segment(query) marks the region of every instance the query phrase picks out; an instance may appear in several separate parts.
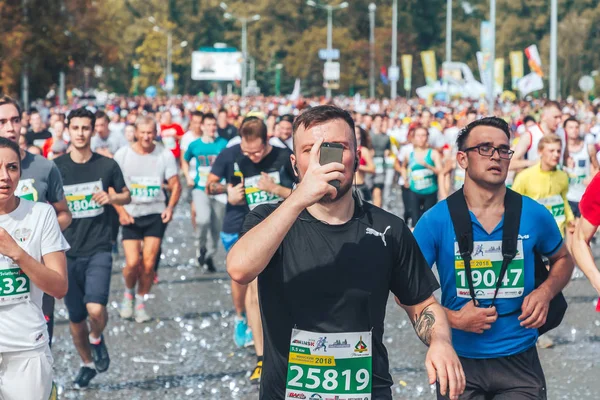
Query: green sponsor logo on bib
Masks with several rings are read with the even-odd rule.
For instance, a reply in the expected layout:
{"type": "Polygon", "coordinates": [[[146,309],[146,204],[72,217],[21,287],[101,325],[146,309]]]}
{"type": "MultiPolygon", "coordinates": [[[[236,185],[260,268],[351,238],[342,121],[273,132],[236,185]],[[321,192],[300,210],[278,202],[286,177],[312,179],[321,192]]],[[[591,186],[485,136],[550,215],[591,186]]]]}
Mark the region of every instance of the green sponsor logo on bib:
{"type": "MultiPolygon", "coordinates": [[[[489,241],[487,242],[474,242],[474,250],[471,263],[471,274],[476,296],[479,299],[492,299],[494,295],[503,259],[502,252],[502,241],[489,241]]],[[[509,265],[502,281],[497,298],[514,298],[521,297],[524,292],[524,268],[523,247],[522,240],[518,240],[517,255],[509,265]]],[[[470,298],[470,294],[464,262],[458,249],[458,245],[455,241],[455,276],[457,292],[457,296],[463,298],[470,298]]]]}

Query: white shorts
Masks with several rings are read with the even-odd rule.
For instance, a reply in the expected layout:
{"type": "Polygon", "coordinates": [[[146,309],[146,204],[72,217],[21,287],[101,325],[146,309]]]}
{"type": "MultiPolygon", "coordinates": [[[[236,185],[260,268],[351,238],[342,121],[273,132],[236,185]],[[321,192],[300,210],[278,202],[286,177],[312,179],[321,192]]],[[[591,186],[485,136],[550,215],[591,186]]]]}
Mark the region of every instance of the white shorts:
{"type": "Polygon", "coordinates": [[[52,392],[53,384],[53,359],[49,347],[47,346],[31,351],[0,353],[0,400],[48,400],[52,392]]]}

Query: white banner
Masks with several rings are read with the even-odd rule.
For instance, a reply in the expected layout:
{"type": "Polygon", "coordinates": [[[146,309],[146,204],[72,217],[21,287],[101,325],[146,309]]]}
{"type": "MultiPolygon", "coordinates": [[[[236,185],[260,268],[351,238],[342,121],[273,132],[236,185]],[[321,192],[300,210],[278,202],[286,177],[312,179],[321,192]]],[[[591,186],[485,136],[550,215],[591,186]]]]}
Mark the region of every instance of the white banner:
{"type": "Polygon", "coordinates": [[[533,91],[542,90],[544,86],[542,78],[536,72],[531,72],[531,73],[518,80],[518,89],[522,96],[525,96],[533,91]]]}
{"type": "Polygon", "coordinates": [[[242,52],[222,52],[200,51],[196,51],[192,53],[192,72],[191,76],[193,80],[228,81],[232,81],[241,80],[242,76],[242,52]]]}

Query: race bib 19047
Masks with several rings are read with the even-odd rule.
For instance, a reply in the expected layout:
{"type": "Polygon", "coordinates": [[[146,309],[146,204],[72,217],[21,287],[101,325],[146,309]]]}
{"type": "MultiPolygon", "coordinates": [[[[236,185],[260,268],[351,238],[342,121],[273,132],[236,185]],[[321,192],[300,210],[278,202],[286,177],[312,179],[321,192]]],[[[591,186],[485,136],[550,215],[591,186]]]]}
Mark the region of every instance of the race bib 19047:
{"type": "Polygon", "coordinates": [[[294,329],[291,336],[286,385],[286,399],[343,399],[355,398],[367,400],[371,400],[372,374],[372,332],[339,333],[335,334],[316,333],[294,329]]]}
{"type": "Polygon", "coordinates": [[[104,207],[96,203],[92,198],[95,193],[103,190],[102,181],[98,180],[99,181],[64,186],[65,197],[67,201],[69,209],[72,214],[72,218],[84,218],[95,217],[102,214],[104,211],[104,207]]]}
{"type": "Polygon", "coordinates": [[[129,176],[131,195],[132,199],[136,202],[151,202],[155,200],[159,195],[161,191],[161,181],[159,177],[143,176],[129,176]]]}
{"type": "MultiPolygon", "coordinates": [[[[471,274],[477,299],[492,299],[494,295],[503,259],[501,241],[488,241],[486,242],[474,242],[474,251],[472,255],[471,268],[471,274]]],[[[522,240],[518,240],[517,255],[508,266],[498,293],[497,298],[517,298],[522,296],[524,292],[524,266],[523,247],[522,240]]],[[[455,275],[457,292],[457,296],[463,298],[470,298],[470,293],[463,259],[460,255],[458,244],[455,241],[455,275]]]]}
{"type": "MultiPolygon", "coordinates": [[[[245,192],[248,205],[251,210],[261,204],[276,203],[282,199],[274,194],[261,190],[257,186],[258,182],[261,178],[261,174],[256,176],[248,177],[244,179],[245,192]]],[[[269,172],[268,174],[276,184],[280,184],[280,175],[278,171],[274,172],[269,172]]]]}

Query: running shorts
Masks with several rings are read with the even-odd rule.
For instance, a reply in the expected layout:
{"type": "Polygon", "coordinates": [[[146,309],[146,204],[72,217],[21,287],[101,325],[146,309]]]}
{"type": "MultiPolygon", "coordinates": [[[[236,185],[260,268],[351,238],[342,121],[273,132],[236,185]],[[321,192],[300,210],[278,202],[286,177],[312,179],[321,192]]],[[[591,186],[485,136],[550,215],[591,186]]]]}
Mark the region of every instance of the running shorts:
{"type": "Polygon", "coordinates": [[[575,218],[581,218],[581,213],[579,207],[579,202],[575,202],[569,201],[570,208],[571,208],[575,218]]]}
{"type": "MultiPolygon", "coordinates": [[[[466,377],[466,389],[459,399],[484,400],[491,398],[517,400],[547,400],[546,384],[543,370],[538,355],[536,345],[529,349],[516,355],[491,359],[474,359],[459,357],[466,377]]],[[[438,384],[437,400],[447,400],[448,396],[440,396],[438,384]]]]}
{"type": "Polygon", "coordinates": [[[0,398],[4,400],[49,400],[53,389],[53,359],[50,350],[48,346],[44,346],[38,349],[27,351],[0,353],[0,398]]]}
{"type": "Polygon", "coordinates": [[[108,302],[111,278],[112,264],[112,256],[111,252],[102,252],[86,257],[67,257],[68,281],[68,291],[65,297],[65,304],[68,310],[70,322],[79,323],[85,320],[88,316],[86,304],[91,303],[100,304],[106,306],[108,302]]]}
{"type": "Polygon", "coordinates": [[[134,224],[122,226],[122,240],[142,240],[146,237],[153,237],[162,238],[165,232],[166,226],[162,221],[161,214],[153,214],[140,217],[134,217],[134,224]]]}

